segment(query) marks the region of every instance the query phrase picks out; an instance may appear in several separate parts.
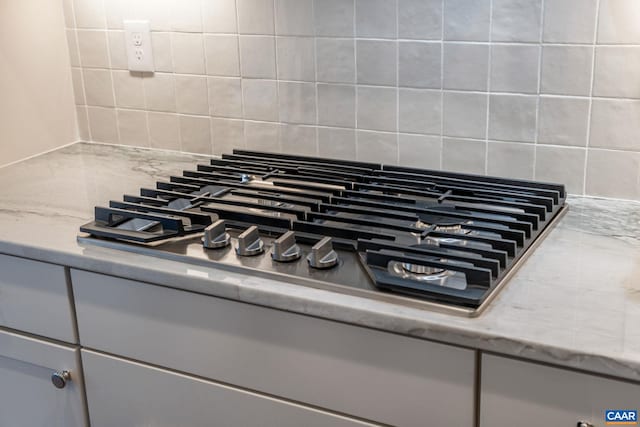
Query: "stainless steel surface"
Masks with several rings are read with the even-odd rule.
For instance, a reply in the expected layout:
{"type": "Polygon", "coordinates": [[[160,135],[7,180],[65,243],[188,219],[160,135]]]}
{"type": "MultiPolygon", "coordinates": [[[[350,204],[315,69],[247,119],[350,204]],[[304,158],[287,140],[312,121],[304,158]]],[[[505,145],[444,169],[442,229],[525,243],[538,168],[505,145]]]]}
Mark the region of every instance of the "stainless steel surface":
{"type": "Polygon", "coordinates": [[[300,258],[302,254],[300,246],[296,244],[295,232],[291,231],[290,230],[274,241],[271,255],[273,260],[279,262],[289,262],[294,261],[300,258]]]}
{"type": "Polygon", "coordinates": [[[264,252],[264,243],[260,236],[257,226],[251,226],[239,235],[237,239],[238,243],[236,250],[237,255],[244,257],[249,257],[258,255],[264,252]]]}
{"type": "Polygon", "coordinates": [[[63,370],[65,371],[59,372],[54,372],[51,377],[51,380],[53,384],[56,388],[61,389],[65,387],[67,382],[72,380],[71,379],[71,375],[69,371],[63,370]]]}
{"type": "Polygon", "coordinates": [[[310,267],[317,269],[328,269],[337,265],[339,260],[338,254],[333,248],[332,239],[329,237],[325,237],[313,246],[310,253],[307,258],[310,267]]]}
{"type": "Polygon", "coordinates": [[[217,249],[227,247],[230,243],[230,235],[226,231],[226,226],[224,220],[218,220],[206,228],[205,229],[203,239],[202,239],[204,247],[210,249],[217,249]]]}
{"type": "MultiPolygon", "coordinates": [[[[275,262],[269,257],[238,257],[235,252],[228,248],[217,251],[204,251],[199,237],[162,244],[162,251],[155,247],[93,238],[85,234],[78,235],[77,241],[84,246],[83,251],[90,254],[94,246],[128,251],[164,259],[224,270],[326,290],[349,295],[367,298],[389,303],[469,317],[475,317],[483,312],[533,251],[551,231],[569,209],[565,204],[531,245],[528,250],[497,283],[494,290],[477,309],[447,305],[380,291],[372,284],[356,253],[344,251],[340,251],[339,268],[321,270],[309,268],[306,261],[300,260],[288,263],[275,262]]],[[[310,253],[311,246],[299,243],[303,254],[310,253]]],[[[273,239],[265,237],[265,248],[271,248],[273,239]]],[[[237,239],[235,230],[230,230],[232,241],[237,239]]],[[[99,252],[94,256],[102,256],[99,252]]]]}

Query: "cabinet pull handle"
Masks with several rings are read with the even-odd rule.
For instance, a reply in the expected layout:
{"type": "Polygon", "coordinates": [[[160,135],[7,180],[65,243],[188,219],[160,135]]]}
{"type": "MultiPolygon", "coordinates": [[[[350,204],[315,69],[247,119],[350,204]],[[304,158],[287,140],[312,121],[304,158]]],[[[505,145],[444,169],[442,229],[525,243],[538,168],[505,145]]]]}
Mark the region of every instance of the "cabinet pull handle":
{"type": "Polygon", "coordinates": [[[594,425],[588,422],[584,421],[578,421],[577,423],[577,427],[595,427],[594,425]]]}
{"type": "Polygon", "coordinates": [[[61,372],[54,372],[51,376],[51,380],[53,384],[56,388],[61,389],[65,387],[68,381],[71,381],[71,373],[65,370],[61,372]]]}

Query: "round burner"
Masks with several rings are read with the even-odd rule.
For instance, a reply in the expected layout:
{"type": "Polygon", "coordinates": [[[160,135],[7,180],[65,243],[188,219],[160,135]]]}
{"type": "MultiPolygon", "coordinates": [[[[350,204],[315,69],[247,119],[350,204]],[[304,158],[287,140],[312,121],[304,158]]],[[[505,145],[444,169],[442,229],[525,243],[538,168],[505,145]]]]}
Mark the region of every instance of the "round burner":
{"type": "Polygon", "coordinates": [[[426,281],[443,283],[447,278],[453,274],[451,271],[436,267],[431,267],[422,265],[396,261],[391,261],[388,265],[388,270],[390,273],[403,279],[409,279],[419,281],[426,281]]]}
{"type": "Polygon", "coordinates": [[[423,265],[407,263],[402,263],[401,265],[403,269],[411,273],[418,274],[423,274],[428,275],[439,274],[445,271],[444,269],[435,267],[431,267],[423,265]]]}

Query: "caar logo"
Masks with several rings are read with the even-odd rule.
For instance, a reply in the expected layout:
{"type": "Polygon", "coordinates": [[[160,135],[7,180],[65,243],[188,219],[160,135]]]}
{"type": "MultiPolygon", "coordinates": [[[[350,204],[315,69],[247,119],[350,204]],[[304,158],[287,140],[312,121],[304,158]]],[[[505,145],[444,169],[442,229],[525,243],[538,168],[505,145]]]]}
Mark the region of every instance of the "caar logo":
{"type": "Polygon", "coordinates": [[[605,410],[605,421],[606,425],[638,425],[637,410],[605,410]]]}

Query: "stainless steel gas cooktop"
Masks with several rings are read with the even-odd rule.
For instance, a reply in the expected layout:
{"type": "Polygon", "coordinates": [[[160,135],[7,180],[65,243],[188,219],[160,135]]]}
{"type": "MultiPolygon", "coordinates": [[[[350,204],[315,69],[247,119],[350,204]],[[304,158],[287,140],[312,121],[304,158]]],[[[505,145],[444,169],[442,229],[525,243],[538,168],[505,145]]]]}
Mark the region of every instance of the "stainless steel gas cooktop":
{"type": "Polygon", "coordinates": [[[195,264],[213,267],[400,304],[440,310],[471,316],[479,314],[564,212],[566,193],[563,185],[470,175],[359,162],[238,150],[156,184],[156,188],[142,188],[139,195],[125,195],[122,201],[110,201],[107,207],[95,207],[95,220],[81,227],[80,241],[195,264]]]}

